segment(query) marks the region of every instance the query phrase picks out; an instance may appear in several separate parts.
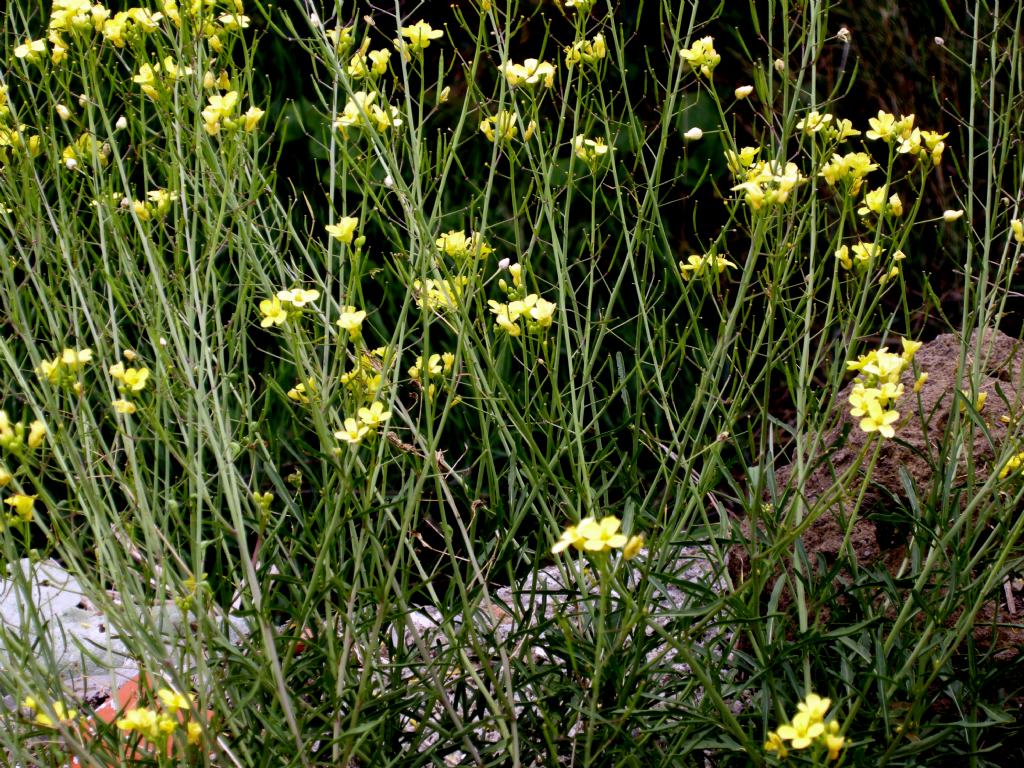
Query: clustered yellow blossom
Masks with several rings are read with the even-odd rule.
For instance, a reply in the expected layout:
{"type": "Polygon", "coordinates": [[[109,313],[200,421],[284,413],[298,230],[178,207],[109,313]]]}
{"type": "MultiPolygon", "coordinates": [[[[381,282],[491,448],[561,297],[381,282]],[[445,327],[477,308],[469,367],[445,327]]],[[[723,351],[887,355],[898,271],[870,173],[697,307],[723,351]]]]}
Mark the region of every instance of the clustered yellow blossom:
{"type": "Polygon", "coordinates": [[[433,400],[436,394],[437,386],[431,379],[441,379],[442,385],[449,390],[452,380],[451,375],[455,359],[455,354],[448,352],[431,354],[426,360],[422,355],[417,358],[416,363],[408,369],[408,374],[411,380],[416,383],[425,394],[428,400],[433,400]]]}
{"type": "MultiPolygon", "coordinates": [[[[870,243],[858,242],[850,246],[843,244],[835,251],[835,257],[843,269],[849,271],[853,270],[864,271],[870,269],[881,262],[886,252],[884,248],[877,243],[870,243]]],[[[879,276],[879,284],[883,285],[900,274],[900,264],[905,258],[905,254],[900,250],[895,250],[889,257],[890,264],[888,270],[882,272],[879,276]]]]}
{"type": "Polygon", "coordinates": [[[379,393],[383,384],[382,370],[389,362],[388,350],[385,346],[369,350],[361,353],[354,367],[341,376],[341,382],[357,401],[373,401],[379,393]]]}
{"type": "Polygon", "coordinates": [[[493,248],[484,241],[479,233],[452,230],[442,234],[435,242],[439,250],[458,262],[462,262],[470,259],[475,260],[487,258],[493,252],[493,248]]]}
{"type": "Polygon", "coordinates": [[[109,144],[99,142],[89,133],[82,133],[74,143],[65,147],[62,153],[62,164],[69,170],[75,170],[87,163],[91,165],[94,157],[100,167],[106,167],[109,163],[111,149],[109,144]]]}
{"type": "Polygon", "coordinates": [[[184,724],[188,743],[194,745],[200,744],[202,729],[198,723],[188,718],[194,698],[191,694],[187,696],[167,688],[161,688],[156,691],[160,707],[134,707],[126,710],[116,722],[116,727],[121,731],[127,733],[135,733],[151,744],[161,746],[184,724]]]}
{"type": "Polygon", "coordinates": [[[551,88],[554,84],[555,68],[551,63],[533,58],[528,58],[521,64],[510,61],[506,62],[501,69],[510,87],[516,88],[522,85],[532,86],[541,83],[547,88],[551,88]]]}
{"type": "Polygon", "coordinates": [[[568,8],[572,8],[581,13],[586,13],[592,10],[597,0],[564,0],[564,6],[568,8]]]}
{"type": "Polygon", "coordinates": [[[69,708],[61,701],[52,702],[50,707],[53,716],[43,711],[36,699],[29,695],[23,700],[22,705],[33,713],[33,722],[41,727],[54,728],[59,723],[65,725],[73,723],[79,716],[77,711],[69,708]]]}
{"type": "Polygon", "coordinates": [[[566,66],[571,67],[580,63],[592,65],[607,57],[607,47],[604,35],[600,33],[590,40],[580,40],[565,48],[566,66]]]}
{"type": "Polygon", "coordinates": [[[766,752],[773,753],[781,759],[785,759],[791,750],[799,751],[811,748],[824,753],[828,760],[837,760],[845,744],[845,737],[840,734],[841,727],[836,719],[828,719],[828,711],[832,701],[810,692],[804,700],[798,704],[798,711],[789,722],[768,733],[763,747],[766,752]]]}
{"type": "Polygon", "coordinates": [[[178,199],[178,194],[164,189],[155,189],[147,192],[145,200],[126,200],[122,203],[122,207],[126,208],[130,207],[134,212],[140,221],[148,221],[155,218],[163,218],[170,210],[171,204],[178,199]]]}
{"type": "Polygon", "coordinates": [[[317,391],[317,387],[315,379],[311,377],[304,382],[299,382],[286,393],[287,397],[295,402],[302,404],[308,404],[310,401],[310,396],[315,395],[317,391]]]}
{"type": "Polygon", "coordinates": [[[683,60],[691,69],[707,78],[711,78],[714,69],[722,59],[715,49],[713,37],[708,36],[695,41],[691,47],[680,51],[680,55],[683,60]]]}
{"type": "Polygon", "coordinates": [[[346,68],[348,75],[353,79],[370,78],[375,78],[385,74],[388,70],[391,55],[391,51],[383,49],[368,51],[369,40],[367,39],[362,47],[351,58],[346,68]]]}
{"type": "Polygon", "coordinates": [[[615,549],[623,549],[623,554],[626,559],[631,559],[639,554],[644,542],[643,535],[627,536],[620,532],[621,520],[614,516],[605,516],[599,522],[595,517],[589,516],[581,520],[578,524],[567,527],[562,533],[559,539],[551,548],[552,554],[558,554],[571,546],[580,551],[591,553],[599,553],[615,549]]]}
{"type": "Polygon", "coordinates": [[[527,293],[522,281],[522,267],[518,264],[512,264],[508,268],[513,280],[512,287],[503,279],[499,281],[499,286],[506,294],[507,302],[488,300],[488,305],[496,320],[496,328],[505,332],[511,337],[521,337],[522,325],[520,321],[524,321],[526,330],[531,333],[543,333],[552,326],[557,305],[542,298],[537,293],[527,293]]]}
{"type": "Polygon", "coordinates": [[[262,316],[261,325],[264,328],[283,325],[291,315],[300,313],[308,305],[319,298],[320,294],[318,290],[312,289],[293,288],[279,291],[271,298],[262,300],[259,305],[259,309],[262,316]]]}
{"type": "Polygon", "coordinates": [[[179,66],[172,56],[166,56],[162,62],[158,61],[152,65],[144,63],[140,66],[138,74],[133,77],[133,82],[139,85],[143,93],[151,99],[156,100],[160,94],[160,89],[175,82],[185,76],[193,74],[192,68],[187,66],[179,66]]]}
{"type": "Polygon", "coordinates": [[[208,105],[202,110],[202,116],[204,123],[204,130],[211,136],[219,135],[222,131],[231,132],[240,128],[246,132],[254,132],[265,113],[262,109],[252,106],[241,116],[236,116],[239,99],[238,91],[232,90],[224,94],[217,93],[211,94],[208,98],[208,105]]]}
{"type": "Polygon", "coordinates": [[[340,54],[346,53],[350,48],[354,41],[354,30],[352,26],[346,27],[336,27],[325,32],[326,36],[333,44],[336,52],[340,54]]]}
{"type": "Polygon", "coordinates": [[[879,167],[866,152],[852,152],[844,155],[833,154],[823,166],[819,174],[825,181],[828,186],[832,187],[845,183],[851,195],[858,195],[866,175],[879,167]]]}
{"type": "Polygon", "coordinates": [[[38,499],[38,495],[28,495],[19,493],[6,498],[4,503],[13,509],[12,513],[5,522],[9,525],[18,522],[27,523],[31,522],[34,512],[34,503],[38,499]]]}
{"type": "Polygon", "coordinates": [[[189,0],[180,11],[176,0],[161,0],[161,11],[153,11],[147,8],[135,7],[114,13],[102,4],[91,0],[54,0],[49,21],[47,38],[27,41],[15,48],[15,57],[41,65],[49,45],[51,62],[58,66],[67,59],[68,43],[63,36],[68,35],[77,40],[86,40],[88,35],[97,34],[105,41],[118,48],[140,49],[144,48],[146,36],[156,31],[166,21],[178,29],[187,21],[195,33],[205,39],[214,53],[222,52],[227,34],[245,29],[250,25],[249,17],[245,16],[243,0],[231,0],[233,12],[219,13],[215,8],[216,3],[205,0],[189,0]]]}
{"type": "Polygon", "coordinates": [[[913,114],[899,117],[881,110],[877,116],[869,119],[870,129],[866,133],[867,138],[873,140],[881,140],[889,144],[895,144],[899,153],[908,154],[922,160],[929,159],[933,166],[938,165],[945,147],[944,139],[948,137],[948,133],[941,134],[934,131],[923,131],[914,126],[915,118],[913,114]]]}
{"type": "Polygon", "coordinates": [[[591,171],[594,172],[599,164],[606,158],[613,148],[606,144],[603,138],[599,137],[592,139],[580,134],[573,138],[572,143],[575,156],[587,164],[591,171]]]}
{"type": "Polygon", "coordinates": [[[863,203],[857,212],[861,217],[873,214],[880,216],[887,215],[898,217],[902,216],[904,212],[903,203],[895,192],[886,199],[887,186],[865,192],[863,203]]]}
{"type": "Polygon", "coordinates": [[[394,41],[396,45],[403,53],[407,50],[415,55],[419,55],[429,46],[431,41],[443,37],[444,33],[440,30],[434,30],[429,23],[421,20],[409,26],[405,26],[400,29],[401,36],[408,39],[407,45],[399,40],[394,41]]]}
{"type": "Polygon", "coordinates": [[[54,385],[67,386],[80,395],[83,387],[78,379],[79,372],[92,360],[92,350],[88,348],[80,349],[65,348],[57,357],[50,361],[44,361],[35,369],[35,373],[41,378],[54,385]]]}
{"type": "Polygon", "coordinates": [[[8,87],[0,84],[0,166],[6,165],[14,157],[26,154],[30,157],[38,157],[42,151],[42,147],[39,136],[27,134],[24,126],[16,125],[8,127],[12,113],[8,104],[8,87]]]}
{"type": "Polygon", "coordinates": [[[1024,452],[1019,452],[1008,459],[1001,469],[999,475],[1000,480],[1005,479],[1012,474],[1017,475],[1024,476],[1024,452]]]}
{"type": "Polygon", "coordinates": [[[707,274],[721,275],[728,268],[734,268],[738,266],[724,257],[713,254],[698,255],[694,254],[689,256],[686,262],[680,261],[679,266],[681,277],[687,281],[694,277],[701,277],[707,274]]]}
{"type": "Polygon", "coordinates": [[[385,409],[384,404],[379,401],[375,401],[368,407],[359,407],[356,417],[349,417],[344,420],[344,429],[335,432],[335,438],[354,446],[359,444],[369,435],[376,435],[378,430],[391,416],[391,412],[385,409]]]}
{"type": "Polygon", "coordinates": [[[124,363],[118,362],[109,367],[108,372],[110,376],[118,382],[118,388],[123,392],[135,393],[143,390],[148,382],[150,375],[150,370],[146,367],[137,368],[132,367],[125,368],[124,363]]]}
{"type": "Polygon", "coordinates": [[[358,340],[361,336],[362,324],[366,317],[366,312],[350,305],[345,305],[340,308],[340,315],[336,323],[340,329],[346,332],[348,339],[353,341],[358,340]]]}
{"type": "Polygon", "coordinates": [[[752,210],[757,211],[767,206],[778,205],[785,203],[796,186],[807,181],[794,163],[771,160],[765,161],[755,160],[760,148],[745,147],[740,153],[726,152],[727,161],[735,176],[742,178],[742,182],[732,187],[733,191],[743,192],[746,203],[752,210]]]}
{"type": "Polygon", "coordinates": [[[333,126],[347,139],[349,128],[366,128],[382,133],[390,129],[402,126],[403,122],[398,108],[390,105],[380,106],[376,104],[377,92],[356,91],[347,101],[341,113],[335,121],[333,126]]]}
{"type": "Polygon", "coordinates": [[[915,354],[922,343],[902,339],[903,352],[899,355],[890,352],[884,347],[860,356],[856,361],[847,361],[847,370],[860,372],[849,395],[851,417],[860,418],[859,427],[866,433],[877,432],[885,438],[892,438],[895,434],[894,424],[899,420],[899,413],[894,407],[897,401],[904,393],[904,385],[900,382],[901,375],[912,363],[915,354]]]}
{"type": "MultiPolygon", "coordinates": [[[[518,135],[521,122],[517,114],[513,111],[501,109],[493,116],[488,117],[481,121],[480,128],[489,141],[501,143],[511,141],[518,135]]],[[[522,139],[529,142],[537,128],[536,121],[531,120],[523,132],[522,139]]]]}
{"type": "Polygon", "coordinates": [[[860,131],[854,129],[850,120],[837,118],[830,113],[822,113],[817,110],[812,110],[796,124],[797,129],[809,136],[819,136],[825,140],[834,142],[860,135],[860,131]]]}
{"type": "Polygon", "coordinates": [[[416,307],[437,311],[450,311],[458,308],[460,299],[469,280],[466,276],[459,276],[449,279],[429,279],[425,281],[415,280],[413,284],[416,307]]]}
{"type": "MultiPolygon", "coordinates": [[[[16,453],[20,452],[24,445],[33,450],[39,447],[43,442],[47,433],[47,429],[44,423],[38,419],[34,420],[28,425],[23,422],[12,422],[5,410],[0,410],[0,448],[7,452],[16,453]]],[[[0,482],[0,486],[5,485],[7,482],[0,482]]]]}

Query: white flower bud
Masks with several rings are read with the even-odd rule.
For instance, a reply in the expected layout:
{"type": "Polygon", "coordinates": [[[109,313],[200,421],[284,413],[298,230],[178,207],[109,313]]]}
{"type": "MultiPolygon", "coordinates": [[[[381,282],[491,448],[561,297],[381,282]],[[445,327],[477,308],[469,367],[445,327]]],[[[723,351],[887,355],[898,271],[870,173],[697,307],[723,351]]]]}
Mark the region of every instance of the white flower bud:
{"type": "Polygon", "coordinates": [[[703,136],[703,132],[701,128],[695,126],[684,133],[684,138],[689,141],[693,141],[700,140],[703,136]]]}
{"type": "Polygon", "coordinates": [[[507,270],[511,263],[510,259],[506,257],[501,259],[498,263],[499,270],[507,270]]]}
{"type": "Polygon", "coordinates": [[[69,158],[65,161],[65,165],[68,170],[75,170],[78,166],[78,161],[74,158],[69,158]]]}
{"type": "Polygon", "coordinates": [[[736,99],[741,100],[747,98],[753,91],[753,85],[745,85],[736,88],[734,92],[736,99]]]}
{"type": "Polygon", "coordinates": [[[122,115],[117,120],[115,124],[115,129],[122,130],[126,128],[128,124],[126,117],[122,115]]]}
{"type": "Polygon", "coordinates": [[[63,121],[65,121],[69,119],[71,115],[70,109],[66,106],[62,104],[56,104],[55,110],[59,118],[63,121]]]}

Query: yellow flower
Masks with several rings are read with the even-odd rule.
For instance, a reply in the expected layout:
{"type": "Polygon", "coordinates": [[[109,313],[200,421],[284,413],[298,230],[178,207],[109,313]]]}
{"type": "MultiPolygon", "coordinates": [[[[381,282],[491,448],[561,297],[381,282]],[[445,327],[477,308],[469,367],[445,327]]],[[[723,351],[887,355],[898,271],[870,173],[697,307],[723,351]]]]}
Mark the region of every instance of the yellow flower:
{"type": "Polygon", "coordinates": [[[813,110],[797,123],[797,129],[802,131],[809,136],[817,133],[830,124],[834,118],[832,114],[826,113],[820,113],[816,110],[813,110]]]}
{"type": "Polygon", "coordinates": [[[189,745],[199,745],[201,741],[202,729],[200,725],[196,722],[189,722],[187,725],[187,741],[189,745]]]}
{"type": "Polygon", "coordinates": [[[402,27],[400,31],[401,35],[409,40],[409,46],[413,53],[419,54],[430,45],[430,41],[443,37],[444,33],[440,30],[434,30],[429,23],[421,20],[410,26],[402,27]]]}
{"type": "Polygon", "coordinates": [[[785,745],[785,743],[781,738],[777,732],[773,731],[767,734],[767,738],[763,746],[765,752],[775,752],[780,759],[785,759],[788,755],[788,750],[785,745]]]}
{"type": "Polygon", "coordinates": [[[291,304],[297,308],[301,308],[319,298],[320,292],[315,289],[308,290],[299,288],[279,291],[275,296],[282,302],[286,302],[291,304]]]}
{"type": "Polygon", "coordinates": [[[866,138],[873,140],[879,139],[888,143],[898,135],[897,130],[897,121],[895,115],[879,110],[877,117],[869,119],[870,130],[866,131],[866,138]]]}
{"type": "Polygon", "coordinates": [[[812,722],[822,722],[827,714],[832,701],[828,698],[824,698],[815,693],[808,693],[804,700],[797,705],[799,712],[807,712],[812,722]]]}
{"type": "Polygon", "coordinates": [[[845,745],[845,738],[838,734],[839,724],[835,721],[831,721],[827,726],[828,731],[824,736],[824,743],[828,750],[827,760],[837,760],[841,751],[845,745]]]}
{"type": "Polygon", "coordinates": [[[510,61],[502,67],[502,71],[510,87],[514,88],[523,84],[532,85],[542,81],[544,86],[549,88],[553,86],[555,69],[551,63],[533,58],[527,58],[521,65],[510,61]]]}
{"type": "Polygon", "coordinates": [[[710,78],[714,69],[721,60],[714,47],[713,37],[708,36],[696,41],[690,48],[681,50],[680,55],[684,62],[693,70],[706,77],[710,78]]]}
{"type": "Polygon", "coordinates": [[[1010,221],[1010,224],[1014,240],[1019,244],[1024,244],[1024,220],[1020,219],[1015,219],[1010,221]]]}
{"type": "Polygon", "coordinates": [[[391,412],[384,409],[384,405],[379,401],[374,401],[369,408],[364,407],[358,408],[357,415],[360,422],[371,429],[376,429],[390,418],[391,412]]]}
{"type": "Polygon", "coordinates": [[[31,422],[29,434],[27,441],[29,448],[35,449],[41,445],[47,433],[47,429],[44,423],[38,419],[31,422]]]}
{"type": "MultiPolygon", "coordinates": [[[[510,141],[516,137],[519,131],[519,120],[516,114],[508,110],[499,110],[494,116],[485,118],[480,124],[480,129],[491,142],[505,142],[510,141]]],[[[536,128],[536,122],[532,120],[523,133],[523,138],[526,142],[531,138],[536,128]]]]}
{"type": "Polygon", "coordinates": [[[131,368],[125,369],[121,380],[125,389],[135,392],[140,391],[145,388],[147,382],[150,375],[149,368],[131,368]]]}
{"type": "Polygon", "coordinates": [[[0,487],[5,487],[11,483],[13,479],[13,475],[10,471],[6,466],[0,465],[0,487]]]}
{"type": "Polygon", "coordinates": [[[61,354],[60,362],[70,370],[77,370],[92,361],[92,350],[88,348],[80,350],[76,349],[64,348],[61,354]]]}
{"type": "Polygon", "coordinates": [[[26,523],[31,522],[33,515],[35,501],[38,499],[38,495],[15,494],[5,500],[5,504],[12,507],[16,516],[26,523]]]}
{"type": "Polygon", "coordinates": [[[587,138],[585,135],[581,134],[574,137],[572,141],[574,152],[577,158],[588,164],[593,172],[597,165],[612,149],[612,148],[606,144],[603,138],[599,137],[593,139],[587,138]]]}
{"type": "Polygon", "coordinates": [[[387,72],[391,53],[391,51],[384,49],[369,51],[368,56],[371,63],[370,73],[375,76],[383,75],[387,72]]]}
{"type": "Polygon", "coordinates": [[[243,130],[247,132],[252,132],[254,131],[265,114],[265,110],[252,106],[251,106],[243,116],[243,130]]]}
{"type": "Polygon", "coordinates": [[[962,210],[945,210],[943,213],[943,220],[947,223],[951,223],[956,221],[964,215],[964,211],[962,210]]]}
{"type": "Polygon", "coordinates": [[[126,711],[123,717],[115,721],[118,729],[128,732],[134,731],[151,741],[156,741],[161,737],[160,718],[154,710],[147,708],[131,708],[126,711]]]}
{"type": "Polygon", "coordinates": [[[345,244],[350,244],[353,242],[354,234],[359,222],[357,217],[344,216],[335,224],[327,225],[325,228],[329,235],[335,239],[345,244]]]}
{"type": "MultiPolygon", "coordinates": [[[[31,697],[27,697],[23,703],[26,707],[35,711],[34,722],[40,726],[52,728],[56,725],[54,719],[42,712],[38,711],[38,706],[35,700],[31,697]]],[[[68,724],[77,719],[78,715],[77,711],[72,709],[67,709],[63,702],[57,701],[52,704],[53,713],[61,724],[68,724]]]]}
{"type": "Polygon", "coordinates": [[[865,388],[863,384],[859,382],[854,385],[849,397],[848,402],[853,406],[851,410],[851,416],[858,417],[865,416],[868,412],[870,403],[878,400],[881,394],[879,389],[875,388],[865,388]]]}
{"type": "Polygon", "coordinates": [[[803,749],[811,745],[812,741],[825,732],[825,726],[821,721],[813,721],[808,712],[800,712],[793,718],[792,723],[778,727],[777,734],[780,739],[790,742],[790,746],[794,749],[803,749]]]}
{"type": "Polygon", "coordinates": [[[465,232],[452,230],[441,235],[435,242],[437,248],[453,259],[460,260],[470,257],[485,258],[493,252],[493,248],[483,241],[479,233],[471,232],[467,235],[465,232]]]}
{"type": "Polygon", "coordinates": [[[286,393],[288,398],[300,404],[307,404],[310,399],[307,393],[313,394],[317,391],[314,378],[310,378],[305,382],[299,382],[286,393]]]}
{"type": "Polygon", "coordinates": [[[40,60],[42,54],[46,52],[47,43],[46,39],[39,39],[35,40],[27,39],[24,43],[15,47],[14,52],[15,57],[34,64],[40,60]]]}
{"type": "Polygon", "coordinates": [[[536,324],[539,329],[545,329],[551,327],[553,320],[553,316],[557,308],[556,304],[538,297],[535,303],[529,310],[529,316],[536,324]]]}
{"type": "Polygon", "coordinates": [[[214,94],[209,97],[207,107],[202,110],[205,131],[212,136],[220,133],[222,122],[231,118],[238,103],[239,96],[237,91],[229,91],[226,95],[214,94]]]}
{"type": "Polygon", "coordinates": [[[586,517],[576,526],[568,526],[562,533],[559,540],[551,547],[551,554],[558,554],[570,546],[581,549],[585,540],[578,530],[582,527],[595,522],[594,517],[586,517]]]}
{"type": "Polygon", "coordinates": [[[361,334],[361,326],[366,317],[366,312],[353,306],[343,306],[341,309],[341,314],[336,323],[340,328],[348,333],[349,338],[354,340],[359,338],[361,334]]]}
{"type": "Polygon", "coordinates": [[[117,413],[126,415],[130,415],[135,413],[137,409],[135,404],[130,401],[123,399],[120,399],[112,401],[112,405],[117,413]]]}
{"type": "Polygon", "coordinates": [[[877,432],[886,438],[894,438],[895,430],[891,425],[899,419],[899,413],[894,410],[883,410],[879,401],[875,399],[867,403],[868,410],[867,414],[860,422],[860,428],[866,433],[877,432]]]}
{"type": "Polygon", "coordinates": [[[607,56],[607,47],[604,35],[599,33],[591,40],[580,40],[565,48],[566,66],[571,67],[580,62],[590,65],[594,64],[607,56]]]}
{"type": "Polygon", "coordinates": [[[263,316],[261,323],[261,327],[266,328],[275,325],[280,325],[286,322],[288,318],[288,312],[283,306],[279,299],[275,296],[270,299],[266,299],[260,302],[259,309],[263,316]]]}
{"type": "Polygon", "coordinates": [[[865,216],[871,213],[879,215],[886,213],[899,217],[903,214],[903,206],[898,194],[892,194],[886,202],[885,196],[886,188],[881,187],[865,193],[863,205],[857,211],[859,215],[865,216]]]}
{"type": "Polygon", "coordinates": [[[345,429],[340,431],[335,432],[335,438],[353,445],[358,445],[369,432],[369,428],[364,424],[359,423],[356,419],[350,417],[345,419],[344,424],[345,429]]]}
{"type": "Polygon", "coordinates": [[[736,264],[723,257],[711,254],[703,255],[690,255],[686,262],[678,262],[682,280],[687,281],[693,277],[699,277],[708,272],[718,275],[722,274],[728,268],[737,268],[736,264]]]}
{"type": "Polygon", "coordinates": [[[620,533],[621,521],[615,516],[605,516],[599,523],[591,517],[586,523],[582,522],[578,527],[578,532],[583,541],[582,548],[587,551],[598,552],[613,548],[621,548],[625,546],[628,540],[626,536],[620,533]]]}
{"type": "Polygon", "coordinates": [[[645,541],[644,534],[636,534],[638,535],[631,536],[623,548],[623,556],[625,560],[630,560],[637,556],[641,551],[645,541]]]}
{"type": "Polygon", "coordinates": [[[190,698],[178,692],[166,688],[162,688],[157,691],[158,698],[165,709],[172,715],[182,710],[189,710],[191,703],[190,698]]]}
{"type": "Polygon", "coordinates": [[[745,146],[738,153],[730,150],[725,152],[728,167],[731,173],[735,176],[739,176],[754,165],[761,148],[759,147],[745,146]]]}
{"type": "Polygon", "coordinates": [[[1024,452],[1021,452],[1009,458],[1000,471],[999,475],[999,479],[1006,479],[1010,474],[1015,473],[1024,466],[1024,452]]]}

